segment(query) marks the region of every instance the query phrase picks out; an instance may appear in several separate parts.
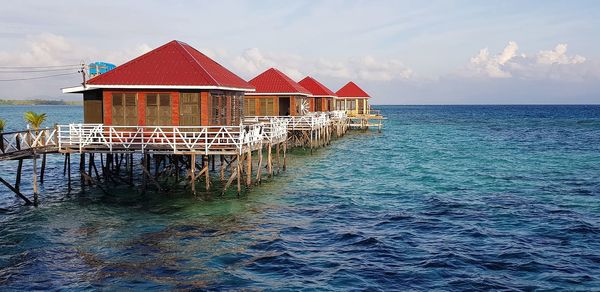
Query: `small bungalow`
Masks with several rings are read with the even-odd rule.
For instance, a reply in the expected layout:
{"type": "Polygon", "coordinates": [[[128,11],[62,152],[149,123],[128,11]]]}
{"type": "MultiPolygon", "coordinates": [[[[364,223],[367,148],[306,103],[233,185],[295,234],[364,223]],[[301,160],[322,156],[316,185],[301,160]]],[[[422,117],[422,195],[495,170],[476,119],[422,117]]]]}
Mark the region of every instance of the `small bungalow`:
{"type": "Polygon", "coordinates": [[[334,99],[336,96],[334,92],[318,81],[311,77],[307,76],[298,83],[303,87],[307,89],[312,94],[311,98],[313,99],[313,105],[311,108],[311,112],[326,112],[334,110],[334,99]]]}
{"type": "Polygon", "coordinates": [[[336,110],[342,110],[346,111],[350,115],[361,115],[366,114],[367,116],[370,112],[368,103],[369,95],[352,81],[350,81],[336,92],[337,97],[336,106],[336,110]]]}
{"type": "Polygon", "coordinates": [[[180,126],[239,125],[243,117],[243,98],[245,93],[254,91],[254,87],[244,80],[186,43],[174,40],[111,70],[88,80],[81,86],[62,89],[64,93],[83,93],[84,107],[84,123],[94,123],[117,126],[180,126]]]}
{"type": "Polygon", "coordinates": [[[312,94],[307,90],[282,72],[274,68],[270,68],[249,81],[250,85],[257,89],[256,91],[247,93],[244,99],[244,116],[297,116],[306,114],[309,110],[308,98],[312,94]]]}

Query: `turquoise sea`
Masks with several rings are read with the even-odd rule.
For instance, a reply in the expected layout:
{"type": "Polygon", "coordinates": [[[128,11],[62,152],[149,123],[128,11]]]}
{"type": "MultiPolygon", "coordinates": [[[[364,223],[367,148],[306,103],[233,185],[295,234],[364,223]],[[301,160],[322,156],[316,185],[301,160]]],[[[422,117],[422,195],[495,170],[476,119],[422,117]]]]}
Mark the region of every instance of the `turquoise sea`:
{"type": "MultiPolygon", "coordinates": [[[[288,171],[237,198],[233,196],[196,199],[182,192],[140,195],[136,189],[106,186],[108,195],[94,188],[67,194],[60,155],[52,157],[39,208],[26,207],[0,184],[0,290],[68,289],[137,290],[205,289],[210,290],[389,290],[600,290],[600,106],[380,106],[387,119],[383,133],[354,131],[313,153],[295,149],[290,156],[288,171]]],[[[32,108],[49,114],[49,124],[81,121],[82,107],[50,106],[32,108]]],[[[23,128],[22,113],[32,107],[0,107],[0,118],[10,120],[9,129],[23,128]]],[[[0,163],[1,176],[14,181],[14,163],[0,163]]],[[[23,185],[24,192],[31,193],[30,185],[23,185]]]]}

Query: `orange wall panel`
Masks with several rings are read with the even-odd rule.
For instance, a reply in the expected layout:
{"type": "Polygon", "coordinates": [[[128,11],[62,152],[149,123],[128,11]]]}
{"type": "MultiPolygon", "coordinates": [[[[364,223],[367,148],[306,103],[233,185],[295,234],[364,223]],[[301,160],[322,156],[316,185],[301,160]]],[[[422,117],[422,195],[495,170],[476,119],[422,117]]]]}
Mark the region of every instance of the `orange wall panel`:
{"type": "Polygon", "coordinates": [[[110,92],[108,91],[103,91],[103,110],[104,114],[103,123],[106,125],[112,125],[112,97],[110,92]]]}
{"type": "Polygon", "coordinates": [[[174,126],[178,126],[179,124],[179,117],[180,119],[179,111],[180,93],[178,92],[172,92],[171,107],[172,117],[171,115],[172,125],[174,126]]]}
{"type": "Polygon", "coordinates": [[[209,105],[210,107],[209,100],[209,93],[206,91],[204,91],[200,93],[201,103],[201,126],[205,126],[209,125],[209,105]]]}

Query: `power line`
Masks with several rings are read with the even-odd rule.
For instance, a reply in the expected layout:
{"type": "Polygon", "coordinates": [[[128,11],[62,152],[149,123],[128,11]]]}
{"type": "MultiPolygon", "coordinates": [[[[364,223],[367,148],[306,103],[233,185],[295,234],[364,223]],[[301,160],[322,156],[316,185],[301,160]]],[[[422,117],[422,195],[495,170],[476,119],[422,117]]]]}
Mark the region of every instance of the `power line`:
{"type": "Polygon", "coordinates": [[[58,65],[38,66],[0,66],[0,69],[31,69],[42,68],[40,69],[49,68],[70,67],[80,67],[83,65],[81,64],[69,64],[67,65],[58,65]]]}
{"type": "Polygon", "coordinates": [[[72,68],[54,69],[48,69],[30,70],[13,70],[3,71],[2,67],[1,69],[0,67],[0,73],[27,73],[46,72],[61,71],[74,70],[79,68],[74,67],[72,68]]]}
{"type": "Polygon", "coordinates": [[[60,76],[64,76],[69,75],[78,74],[78,72],[74,72],[72,73],[55,74],[53,75],[41,76],[26,78],[5,79],[0,79],[0,82],[19,81],[26,80],[30,80],[48,78],[60,76]]]}

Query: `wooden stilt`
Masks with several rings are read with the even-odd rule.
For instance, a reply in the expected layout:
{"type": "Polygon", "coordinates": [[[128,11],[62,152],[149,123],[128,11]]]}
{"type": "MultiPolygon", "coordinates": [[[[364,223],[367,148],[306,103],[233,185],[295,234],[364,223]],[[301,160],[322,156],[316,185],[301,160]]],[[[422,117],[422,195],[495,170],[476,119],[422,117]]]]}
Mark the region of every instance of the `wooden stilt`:
{"type": "Polygon", "coordinates": [[[66,154],[67,164],[67,169],[68,187],[68,192],[70,193],[71,189],[72,191],[71,180],[71,157],[70,153],[68,153],[66,154]]]}
{"type": "Polygon", "coordinates": [[[283,171],[286,171],[286,160],[287,144],[286,142],[283,142],[283,171]]]}
{"type": "Polygon", "coordinates": [[[196,196],[195,185],[195,169],[196,165],[195,160],[196,162],[196,156],[195,154],[191,154],[190,159],[191,160],[190,167],[191,186],[191,189],[194,196],[196,196]]]}
{"type": "Polygon", "coordinates": [[[236,170],[237,174],[237,190],[238,198],[241,192],[241,178],[240,180],[241,174],[241,163],[240,156],[238,153],[237,158],[237,166],[236,170]]]}
{"type": "Polygon", "coordinates": [[[272,143],[269,143],[267,153],[268,151],[267,163],[269,179],[270,178],[273,176],[273,168],[272,151],[272,143]]]}
{"type": "Polygon", "coordinates": [[[276,146],[276,153],[277,169],[277,174],[281,173],[280,172],[280,166],[281,168],[280,159],[280,144],[282,143],[278,143],[276,146]]]}
{"type": "Polygon", "coordinates": [[[252,151],[250,148],[247,152],[246,158],[247,164],[246,169],[247,167],[246,180],[246,186],[249,187],[251,186],[252,182],[252,151]]]}
{"type": "Polygon", "coordinates": [[[64,156],[63,171],[63,176],[66,175],[67,165],[67,155],[69,154],[65,154],[64,156]]]}
{"type": "Polygon", "coordinates": [[[220,156],[220,179],[222,183],[225,179],[225,168],[226,168],[224,164],[224,158],[222,154],[218,156],[220,156]]]}
{"type": "Polygon", "coordinates": [[[15,189],[18,191],[20,191],[20,185],[22,173],[22,169],[23,161],[24,160],[20,159],[19,158],[18,163],[16,177],[15,185],[15,189]]]}
{"type": "Polygon", "coordinates": [[[0,178],[0,182],[3,184],[12,191],[20,198],[24,201],[26,205],[32,205],[33,203],[17,189],[9,184],[8,182],[1,177],[0,178]]]}
{"type": "MultiPolygon", "coordinates": [[[[205,187],[206,191],[209,191],[210,187],[210,179],[209,168],[210,156],[206,156],[206,162],[207,162],[204,170],[203,168],[203,170],[205,177],[205,187]]],[[[213,162],[213,168],[214,166],[214,160],[213,162]]]]}
{"type": "Polygon", "coordinates": [[[34,150],[33,157],[33,194],[34,198],[33,203],[36,207],[38,204],[38,190],[37,179],[38,181],[37,175],[38,177],[37,168],[37,156],[34,150]]]}
{"type": "Polygon", "coordinates": [[[258,160],[257,169],[256,180],[256,184],[260,184],[261,183],[262,165],[263,158],[262,151],[263,146],[261,142],[260,148],[258,152],[258,160]]]}
{"type": "Polygon", "coordinates": [[[42,154],[42,159],[40,175],[40,183],[42,184],[44,183],[44,179],[46,164],[46,153],[42,154]]]}

